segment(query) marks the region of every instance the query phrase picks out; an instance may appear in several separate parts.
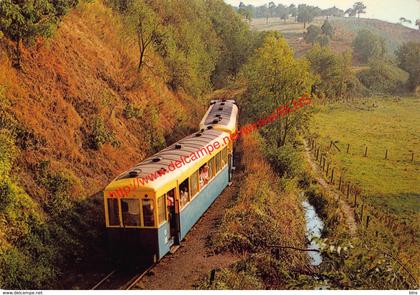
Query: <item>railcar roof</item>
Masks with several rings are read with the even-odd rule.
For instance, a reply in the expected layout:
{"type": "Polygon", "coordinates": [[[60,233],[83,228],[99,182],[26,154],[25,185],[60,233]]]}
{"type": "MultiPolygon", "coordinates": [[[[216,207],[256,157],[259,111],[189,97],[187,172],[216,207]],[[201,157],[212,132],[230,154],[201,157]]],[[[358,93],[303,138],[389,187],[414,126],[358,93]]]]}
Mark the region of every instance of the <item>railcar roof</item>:
{"type": "MultiPolygon", "coordinates": [[[[111,191],[123,186],[132,184],[134,178],[145,178],[150,175],[163,169],[166,169],[166,174],[144,185],[142,188],[157,191],[163,184],[176,180],[182,176],[182,174],[190,170],[198,169],[198,167],[209,160],[211,155],[206,154],[198,159],[198,160],[183,164],[181,168],[178,168],[173,171],[168,171],[167,169],[170,164],[180,159],[181,156],[186,157],[218,141],[221,147],[224,143],[223,139],[229,134],[222,131],[212,129],[194,133],[169,146],[161,151],[149,157],[128,170],[119,175],[113,182],[107,186],[106,191],[111,191]]],[[[222,150],[222,147],[212,153],[214,154],[222,150]]]]}
{"type": "Polygon", "coordinates": [[[234,100],[212,100],[210,104],[211,104],[207,112],[202,120],[200,124],[200,128],[204,129],[209,126],[213,126],[213,128],[220,129],[225,129],[231,132],[235,130],[237,125],[237,121],[238,109],[234,100]]]}

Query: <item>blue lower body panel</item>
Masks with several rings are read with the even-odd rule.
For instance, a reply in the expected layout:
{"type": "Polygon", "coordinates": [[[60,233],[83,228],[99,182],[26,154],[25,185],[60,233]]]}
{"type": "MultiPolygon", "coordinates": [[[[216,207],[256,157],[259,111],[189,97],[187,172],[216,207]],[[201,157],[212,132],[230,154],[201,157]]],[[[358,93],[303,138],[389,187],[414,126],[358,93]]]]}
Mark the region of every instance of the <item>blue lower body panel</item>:
{"type": "MultiPolygon", "coordinates": [[[[227,186],[229,181],[228,175],[229,171],[227,165],[203,190],[199,192],[194,199],[190,201],[180,213],[180,241],[184,238],[189,231],[227,186]]],[[[170,227],[168,222],[165,222],[158,230],[159,259],[166,255],[169,251],[174,242],[173,238],[170,238],[170,227]]]]}
{"type": "Polygon", "coordinates": [[[185,237],[188,232],[221,193],[225,189],[228,184],[228,168],[227,166],[201,191],[200,191],[198,195],[183,209],[180,214],[180,229],[181,227],[180,238],[181,240],[185,237]]]}

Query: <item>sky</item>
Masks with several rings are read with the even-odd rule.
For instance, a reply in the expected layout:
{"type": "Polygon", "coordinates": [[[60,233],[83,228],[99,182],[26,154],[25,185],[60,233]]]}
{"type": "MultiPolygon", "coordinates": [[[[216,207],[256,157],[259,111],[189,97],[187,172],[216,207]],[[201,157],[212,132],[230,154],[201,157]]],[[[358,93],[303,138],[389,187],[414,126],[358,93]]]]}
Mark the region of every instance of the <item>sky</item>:
{"type": "MultiPolygon", "coordinates": [[[[379,19],[394,23],[398,22],[400,17],[404,17],[411,20],[414,24],[410,26],[414,28],[416,19],[420,19],[420,0],[361,0],[367,7],[366,13],[363,17],[379,19]]],[[[293,4],[297,5],[302,3],[319,7],[323,9],[335,6],[341,9],[345,10],[351,7],[356,0],[274,0],[273,2],[277,4],[280,3],[287,5],[293,4]]],[[[252,4],[256,6],[266,4],[272,0],[241,0],[246,4],[252,4]]],[[[238,0],[225,0],[226,3],[236,6],[242,1],[238,0]]]]}

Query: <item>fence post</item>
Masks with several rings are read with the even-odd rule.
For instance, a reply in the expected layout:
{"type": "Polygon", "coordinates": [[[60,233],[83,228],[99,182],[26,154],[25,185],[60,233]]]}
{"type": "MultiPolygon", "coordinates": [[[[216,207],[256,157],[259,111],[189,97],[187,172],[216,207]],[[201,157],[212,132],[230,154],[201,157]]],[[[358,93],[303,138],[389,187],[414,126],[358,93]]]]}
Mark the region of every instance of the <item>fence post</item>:
{"type": "Polygon", "coordinates": [[[364,157],[367,157],[368,149],[368,148],[366,145],[364,157]]]}
{"type": "Polygon", "coordinates": [[[216,269],[212,269],[211,271],[210,278],[210,285],[213,285],[213,283],[215,279],[216,273],[216,269]]]}
{"type": "Polygon", "coordinates": [[[368,228],[370,219],[370,217],[368,214],[366,221],[366,230],[368,228]]]}
{"type": "Polygon", "coordinates": [[[388,157],[388,149],[386,149],[385,158],[386,161],[388,157]]]}
{"type": "Polygon", "coordinates": [[[333,185],[334,185],[334,168],[332,168],[331,177],[330,183],[333,185]]]}
{"type": "Polygon", "coordinates": [[[330,166],[330,162],[328,162],[327,166],[326,175],[328,178],[328,174],[330,166]]]}
{"type": "Polygon", "coordinates": [[[414,152],[412,152],[412,157],[411,162],[414,163],[414,152]]]}
{"type": "Polygon", "coordinates": [[[364,207],[364,198],[363,200],[361,210],[361,219],[360,217],[362,223],[363,219],[364,207]]]}
{"type": "Polygon", "coordinates": [[[349,152],[350,144],[348,144],[347,147],[347,153],[346,151],[347,155],[349,152]]]}
{"type": "Polygon", "coordinates": [[[350,191],[350,182],[348,182],[347,189],[347,199],[349,199],[350,191]]]}
{"type": "Polygon", "coordinates": [[[339,182],[339,186],[338,188],[341,192],[341,185],[342,179],[342,175],[340,175],[339,182]]]}

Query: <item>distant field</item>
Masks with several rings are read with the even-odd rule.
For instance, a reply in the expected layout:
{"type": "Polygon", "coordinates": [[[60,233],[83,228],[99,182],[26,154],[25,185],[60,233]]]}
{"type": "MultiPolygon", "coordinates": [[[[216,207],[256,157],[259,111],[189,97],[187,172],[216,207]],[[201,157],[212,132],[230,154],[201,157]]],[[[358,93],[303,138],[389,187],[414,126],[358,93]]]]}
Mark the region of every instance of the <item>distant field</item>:
{"type": "MultiPolygon", "coordinates": [[[[359,30],[366,29],[380,36],[386,40],[388,51],[392,54],[402,43],[410,41],[420,42],[420,31],[408,28],[399,24],[395,24],[379,20],[371,19],[363,19],[336,17],[329,18],[336,31],[335,36],[331,43],[332,49],[336,52],[342,52],[351,49],[352,40],[359,30]]],[[[251,24],[251,28],[258,31],[278,30],[282,33],[294,49],[297,55],[301,56],[306,50],[310,49],[311,45],[305,43],[302,39],[305,30],[302,23],[296,23],[293,18],[285,22],[277,18],[269,18],[268,23],[265,18],[259,18],[253,20],[251,24]]],[[[323,24],[325,17],[315,18],[313,22],[307,25],[313,24],[319,26],[323,24]]]]}
{"type": "Polygon", "coordinates": [[[337,145],[341,152],[333,147],[330,151],[329,156],[340,170],[345,171],[345,175],[362,188],[371,203],[400,215],[407,212],[407,215],[420,213],[420,100],[415,98],[404,98],[400,100],[394,99],[367,99],[355,105],[343,104],[335,104],[318,107],[310,125],[311,132],[319,135],[318,143],[323,144],[325,149],[329,148],[331,140],[337,141],[337,145]],[[388,160],[384,160],[386,149],[388,149],[388,160]],[[366,145],[368,149],[368,156],[364,157],[366,145]],[[348,143],[350,145],[349,154],[346,153],[348,143]],[[411,162],[413,151],[415,161],[411,162]]]}

